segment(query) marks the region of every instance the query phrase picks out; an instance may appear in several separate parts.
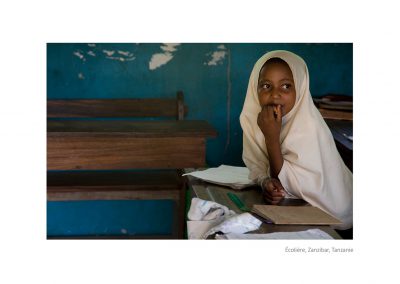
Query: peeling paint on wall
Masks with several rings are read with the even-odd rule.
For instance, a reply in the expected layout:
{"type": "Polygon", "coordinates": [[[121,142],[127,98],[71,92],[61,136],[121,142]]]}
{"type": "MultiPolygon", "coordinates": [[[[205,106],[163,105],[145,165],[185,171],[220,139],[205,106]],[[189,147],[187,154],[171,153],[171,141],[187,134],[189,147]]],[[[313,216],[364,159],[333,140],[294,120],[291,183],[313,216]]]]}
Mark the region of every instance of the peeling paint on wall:
{"type": "Polygon", "coordinates": [[[160,53],[158,54],[154,54],[152,57],[150,62],[149,63],[149,68],[150,70],[154,70],[170,61],[173,57],[171,53],[166,53],[164,54],[160,53]]]}
{"type": "Polygon", "coordinates": [[[172,52],[176,51],[176,46],[178,46],[181,44],[177,43],[165,43],[164,45],[160,47],[160,48],[166,52],[172,52]]]}
{"type": "Polygon", "coordinates": [[[209,66],[212,65],[222,64],[221,60],[222,61],[225,57],[226,53],[225,51],[214,51],[212,55],[212,60],[211,60],[206,64],[209,65],[209,66]]]}
{"type": "Polygon", "coordinates": [[[101,56],[102,55],[107,59],[120,61],[123,62],[128,61],[132,61],[136,58],[132,52],[124,50],[100,49],[102,48],[96,47],[96,44],[87,44],[90,48],[90,50],[83,51],[79,49],[72,53],[76,56],[83,61],[86,61],[85,55],[87,55],[91,57],[96,57],[97,55],[101,56]]]}
{"type": "Polygon", "coordinates": [[[116,52],[119,52],[117,53],[127,57],[129,56],[130,57],[134,55],[128,51],[123,51],[119,50],[116,52]]]}
{"type": "Polygon", "coordinates": [[[180,45],[179,43],[166,43],[159,47],[165,52],[163,53],[159,53],[152,55],[151,59],[149,63],[149,68],[150,70],[154,70],[167,63],[173,58],[173,52],[177,51],[176,47],[180,45]]]}
{"type": "Polygon", "coordinates": [[[135,57],[126,58],[122,57],[115,57],[107,56],[106,58],[108,59],[121,61],[122,62],[127,61],[131,61],[135,59],[135,57]]]}
{"type": "Polygon", "coordinates": [[[80,80],[84,80],[85,78],[83,74],[84,73],[80,73],[79,72],[78,77],[80,80]]]}
{"type": "Polygon", "coordinates": [[[211,59],[207,61],[209,62],[204,62],[204,65],[212,66],[213,65],[215,66],[223,63],[223,61],[227,53],[226,48],[223,44],[217,47],[218,50],[215,51],[211,53],[212,52],[207,53],[206,56],[211,56],[211,59]]]}
{"type": "Polygon", "coordinates": [[[114,56],[112,55],[116,52],[113,50],[103,50],[103,54],[104,53],[109,57],[114,56]]]}
{"type": "Polygon", "coordinates": [[[81,60],[86,61],[86,60],[83,54],[81,53],[84,53],[80,50],[78,50],[73,53],[73,54],[81,59],[81,60]]]}
{"type": "Polygon", "coordinates": [[[103,50],[103,54],[104,52],[107,56],[105,57],[108,59],[120,61],[122,62],[127,61],[131,61],[135,59],[134,54],[128,51],[124,51],[118,50],[119,51],[111,50],[103,50]],[[122,55],[124,55],[123,56],[112,56],[116,53],[122,55]]]}

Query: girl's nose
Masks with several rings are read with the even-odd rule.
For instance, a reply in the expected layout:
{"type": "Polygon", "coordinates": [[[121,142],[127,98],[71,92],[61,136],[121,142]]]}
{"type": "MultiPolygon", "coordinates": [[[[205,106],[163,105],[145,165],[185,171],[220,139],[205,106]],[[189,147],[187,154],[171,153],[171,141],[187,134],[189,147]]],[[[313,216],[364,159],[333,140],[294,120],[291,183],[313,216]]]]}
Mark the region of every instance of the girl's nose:
{"type": "Polygon", "coordinates": [[[279,91],[273,91],[272,97],[277,99],[280,98],[281,95],[280,95],[279,91]]]}

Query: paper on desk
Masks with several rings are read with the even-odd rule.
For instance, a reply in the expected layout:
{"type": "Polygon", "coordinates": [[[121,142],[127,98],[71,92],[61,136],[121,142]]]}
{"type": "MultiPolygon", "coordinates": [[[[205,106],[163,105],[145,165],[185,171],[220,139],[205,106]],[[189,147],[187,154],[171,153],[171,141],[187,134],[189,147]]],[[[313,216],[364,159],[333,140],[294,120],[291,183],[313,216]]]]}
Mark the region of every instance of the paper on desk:
{"type": "Polygon", "coordinates": [[[306,240],[323,239],[334,239],[330,235],[323,231],[319,229],[310,229],[305,231],[289,232],[279,232],[264,234],[244,234],[230,233],[222,235],[216,235],[216,239],[224,240],[235,239],[243,239],[247,240],[252,239],[271,239],[290,240],[294,239],[297,240],[302,239],[306,240]]]}
{"type": "Polygon", "coordinates": [[[192,198],[191,205],[188,214],[187,228],[188,232],[188,239],[204,239],[217,232],[230,233],[243,233],[255,230],[259,228],[262,222],[248,213],[237,214],[225,206],[212,201],[203,200],[198,198],[192,198]]]}
{"type": "Polygon", "coordinates": [[[203,239],[205,238],[205,234],[211,229],[221,223],[225,220],[225,217],[222,217],[218,218],[214,219],[216,220],[200,221],[187,221],[187,225],[188,239],[203,239]]]}
{"type": "Polygon", "coordinates": [[[249,170],[245,167],[238,167],[232,166],[222,165],[216,168],[210,168],[205,170],[188,173],[183,175],[190,175],[208,182],[226,186],[236,189],[241,189],[256,184],[248,178],[249,174],[249,170]]]}
{"type": "Polygon", "coordinates": [[[218,225],[231,216],[237,215],[236,213],[225,206],[220,204],[213,201],[209,201],[198,198],[192,198],[190,208],[187,215],[188,217],[187,225],[188,237],[190,239],[202,239],[207,237],[205,234],[214,227],[218,225]]]}

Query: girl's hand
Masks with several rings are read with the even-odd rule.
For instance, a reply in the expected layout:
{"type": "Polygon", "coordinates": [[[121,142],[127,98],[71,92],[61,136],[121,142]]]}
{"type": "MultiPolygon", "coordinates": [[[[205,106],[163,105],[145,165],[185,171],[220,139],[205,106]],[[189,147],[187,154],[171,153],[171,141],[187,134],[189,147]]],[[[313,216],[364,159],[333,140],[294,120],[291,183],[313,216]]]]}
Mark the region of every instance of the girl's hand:
{"type": "Polygon", "coordinates": [[[271,204],[274,205],[278,204],[284,197],[285,196],[284,189],[279,180],[274,178],[270,178],[270,179],[265,180],[262,186],[263,192],[263,196],[266,201],[271,204]]]}
{"type": "Polygon", "coordinates": [[[258,115],[257,123],[259,127],[263,133],[266,140],[271,142],[272,141],[279,141],[280,131],[281,131],[282,117],[282,110],[281,105],[264,105],[261,111],[258,115]]]}

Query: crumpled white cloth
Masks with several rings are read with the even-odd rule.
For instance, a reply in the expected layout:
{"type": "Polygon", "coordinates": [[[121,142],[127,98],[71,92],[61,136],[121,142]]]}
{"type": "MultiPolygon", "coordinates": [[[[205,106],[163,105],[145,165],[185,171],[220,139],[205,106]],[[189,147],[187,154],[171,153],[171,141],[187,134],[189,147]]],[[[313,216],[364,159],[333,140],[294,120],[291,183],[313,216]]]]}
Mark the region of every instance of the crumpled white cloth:
{"type": "Polygon", "coordinates": [[[249,213],[237,214],[225,206],[212,201],[208,201],[193,197],[188,215],[189,222],[187,220],[188,238],[191,239],[206,239],[208,236],[217,232],[230,233],[243,233],[255,230],[259,228],[262,222],[250,214],[249,213]]]}
{"type": "Polygon", "coordinates": [[[199,198],[192,198],[190,209],[188,213],[188,220],[199,221],[213,220],[223,216],[228,216],[236,214],[234,211],[225,206],[212,201],[203,200],[199,198]]]}

